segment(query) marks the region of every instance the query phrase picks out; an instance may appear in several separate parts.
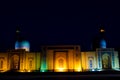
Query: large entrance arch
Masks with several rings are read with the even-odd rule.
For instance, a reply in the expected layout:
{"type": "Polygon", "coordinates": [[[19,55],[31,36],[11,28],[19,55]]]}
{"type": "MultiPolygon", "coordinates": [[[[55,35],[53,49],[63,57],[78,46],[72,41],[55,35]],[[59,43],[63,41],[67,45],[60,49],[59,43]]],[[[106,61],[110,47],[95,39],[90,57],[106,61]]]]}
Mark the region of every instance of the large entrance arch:
{"type": "Polygon", "coordinates": [[[20,60],[18,55],[15,54],[11,56],[11,69],[14,70],[19,70],[20,64],[20,60]]]}
{"type": "Polygon", "coordinates": [[[105,69],[111,69],[111,58],[109,54],[106,53],[102,55],[102,68],[105,69]]]}
{"type": "Polygon", "coordinates": [[[66,72],[68,70],[67,63],[67,53],[65,52],[56,52],[54,56],[55,61],[54,62],[54,71],[57,72],[66,72]]]}

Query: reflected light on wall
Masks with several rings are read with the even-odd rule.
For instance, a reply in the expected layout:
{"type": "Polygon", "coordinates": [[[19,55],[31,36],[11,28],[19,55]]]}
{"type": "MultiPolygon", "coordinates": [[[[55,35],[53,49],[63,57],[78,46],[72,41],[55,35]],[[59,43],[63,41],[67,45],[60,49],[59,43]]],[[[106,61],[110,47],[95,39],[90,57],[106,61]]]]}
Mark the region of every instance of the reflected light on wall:
{"type": "Polygon", "coordinates": [[[41,72],[45,72],[45,70],[41,70],[41,72]]]}
{"type": "Polygon", "coordinates": [[[64,70],[64,68],[59,68],[58,70],[61,72],[65,71],[64,70]]]}
{"type": "Polygon", "coordinates": [[[7,71],[8,70],[2,70],[4,71],[0,71],[0,73],[3,73],[7,71]]]}
{"type": "Polygon", "coordinates": [[[76,71],[80,72],[82,70],[79,69],[76,71]]]}
{"type": "Polygon", "coordinates": [[[28,70],[28,72],[31,72],[31,70],[28,70]]]}
{"type": "Polygon", "coordinates": [[[75,72],[80,72],[82,70],[78,68],[79,69],[74,69],[75,72]]]}
{"type": "Polygon", "coordinates": [[[45,66],[47,66],[45,62],[43,61],[42,63],[40,72],[46,72],[47,71],[47,67],[45,66]]]}
{"type": "Polygon", "coordinates": [[[18,72],[25,72],[23,70],[19,70],[18,72]]]}

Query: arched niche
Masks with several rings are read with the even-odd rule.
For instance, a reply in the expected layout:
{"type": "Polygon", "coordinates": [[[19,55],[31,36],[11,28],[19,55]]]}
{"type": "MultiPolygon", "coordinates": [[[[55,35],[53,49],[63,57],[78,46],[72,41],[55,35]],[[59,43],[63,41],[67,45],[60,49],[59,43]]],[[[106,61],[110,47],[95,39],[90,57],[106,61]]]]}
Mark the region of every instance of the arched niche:
{"type": "Polygon", "coordinates": [[[11,69],[15,70],[19,70],[20,65],[20,61],[18,60],[20,60],[18,55],[16,54],[15,54],[11,56],[11,69]]]}
{"type": "Polygon", "coordinates": [[[102,67],[103,69],[107,69],[111,68],[111,58],[109,54],[106,53],[102,55],[102,67]]]}

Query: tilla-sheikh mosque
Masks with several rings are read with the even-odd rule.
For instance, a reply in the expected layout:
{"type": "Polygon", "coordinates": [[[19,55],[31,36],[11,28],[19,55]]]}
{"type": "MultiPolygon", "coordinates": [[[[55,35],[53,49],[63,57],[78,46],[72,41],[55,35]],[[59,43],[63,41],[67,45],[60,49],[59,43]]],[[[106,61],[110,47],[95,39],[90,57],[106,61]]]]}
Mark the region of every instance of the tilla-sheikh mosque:
{"type": "Polygon", "coordinates": [[[18,29],[16,32],[17,36],[16,34],[17,39],[15,43],[15,49],[6,51],[7,52],[0,52],[0,70],[1,72],[5,72],[10,70],[14,70],[20,72],[30,72],[34,71],[45,72],[49,71],[54,72],[75,72],[92,71],[99,71],[103,70],[110,69],[116,70],[119,69],[119,62],[118,51],[115,51],[114,48],[107,48],[106,45],[107,45],[104,34],[105,34],[105,31],[102,27],[99,32],[100,32],[100,36],[98,40],[94,41],[93,46],[94,49],[95,47],[95,50],[87,51],[81,51],[80,45],[61,45],[43,46],[41,47],[42,51],[40,52],[31,52],[30,49],[30,44],[27,40],[23,40],[20,35],[20,31],[18,29]]]}

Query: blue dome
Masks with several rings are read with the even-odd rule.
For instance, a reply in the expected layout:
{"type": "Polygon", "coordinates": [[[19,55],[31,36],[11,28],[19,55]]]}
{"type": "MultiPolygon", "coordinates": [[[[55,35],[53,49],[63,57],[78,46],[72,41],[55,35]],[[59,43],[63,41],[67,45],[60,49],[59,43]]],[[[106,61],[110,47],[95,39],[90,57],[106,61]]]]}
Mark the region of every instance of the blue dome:
{"type": "Polygon", "coordinates": [[[15,45],[15,49],[25,49],[26,51],[30,51],[30,43],[27,41],[26,40],[22,41],[18,42],[20,41],[16,41],[15,45]]]}
{"type": "Polygon", "coordinates": [[[20,47],[20,43],[21,42],[17,41],[15,43],[15,49],[19,49],[20,47]]]}
{"type": "Polygon", "coordinates": [[[21,44],[21,49],[26,49],[24,50],[29,51],[30,47],[30,43],[27,41],[22,41],[21,44]]]}
{"type": "Polygon", "coordinates": [[[106,48],[106,42],[103,38],[100,42],[100,48],[106,48]]]}

